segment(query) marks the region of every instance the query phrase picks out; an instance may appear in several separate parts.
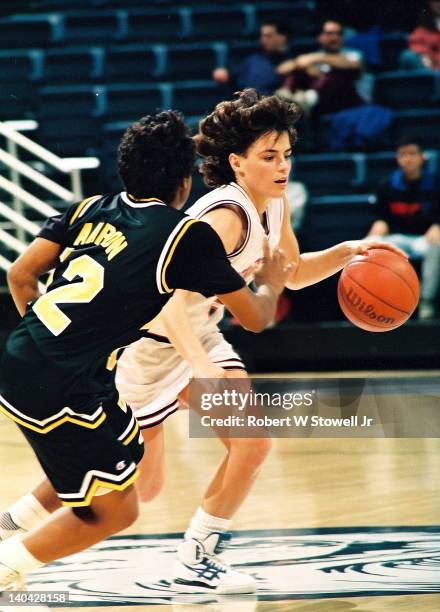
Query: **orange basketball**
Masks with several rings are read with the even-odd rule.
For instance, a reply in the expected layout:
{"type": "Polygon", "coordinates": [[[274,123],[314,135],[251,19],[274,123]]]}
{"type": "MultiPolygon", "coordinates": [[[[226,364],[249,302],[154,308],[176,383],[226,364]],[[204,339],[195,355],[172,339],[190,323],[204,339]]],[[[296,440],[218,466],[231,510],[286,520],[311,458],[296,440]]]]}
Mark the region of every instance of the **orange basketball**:
{"type": "Polygon", "coordinates": [[[380,332],[388,331],[398,327],[408,320],[418,304],[420,289],[417,275],[411,264],[404,257],[386,249],[376,248],[367,251],[365,255],[357,255],[343,270],[338,281],[338,298],[340,306],[346,317],[355,325],[367,331],[380,332]]]}

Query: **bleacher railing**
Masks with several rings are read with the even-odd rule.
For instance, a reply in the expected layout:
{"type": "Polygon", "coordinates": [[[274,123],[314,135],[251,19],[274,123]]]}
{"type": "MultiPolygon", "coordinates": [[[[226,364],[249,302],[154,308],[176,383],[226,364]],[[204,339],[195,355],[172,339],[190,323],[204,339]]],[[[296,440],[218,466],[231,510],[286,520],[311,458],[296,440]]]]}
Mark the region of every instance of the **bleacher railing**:
{"type": "MultiPolygon", "coordinates": [[[[0,217],[8,221],[0,223],[0,242],[8,251],[23,252],[29,241],[29,234],[32,238],[39,230],[39,225],[28,218],[27,213],[30,208],[44,219],[59,212],[55,207],[50,205],[23,187],[22,177],[26,178],[33,185],[48,192],[54,203],[69,204],[81,200],[83,195],[81,171],[85,169],[93,169],[98,167],[100,163],[96,157],[61,158],[19,132],[33,130],[39,126],[35,121],[0,121],[0,134],[5,140],[5,148],[0,148],[0,164],[8,169],[9,178],[0,174],[0,189],[9,196],[7,203],[0,199],[0,217]],[[45,167],[70,175],[70,190],[43,174],[45,167]],[[19,146],[32,155],[32,162],[25,162],[19,159],[19,146]],[[43,172],[34,168],[35,162],[43,163],[43,172]]],[[[0,268],[7,271],[13,262],[0,253],[0,268]]]]}

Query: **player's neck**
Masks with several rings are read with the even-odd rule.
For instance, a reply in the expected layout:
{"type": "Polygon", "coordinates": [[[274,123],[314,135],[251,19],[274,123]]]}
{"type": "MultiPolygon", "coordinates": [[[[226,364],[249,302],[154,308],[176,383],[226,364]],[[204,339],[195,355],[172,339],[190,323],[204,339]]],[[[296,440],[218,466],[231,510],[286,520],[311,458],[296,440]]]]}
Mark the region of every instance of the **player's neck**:
{"type": "Polygon", "coordinates": [[[248,184],[243,181],[236,180],[236,183],[244,190],[251,201],[255,207],[260,217],[264,214],[269,204],[271,198],[264,195],[260,193],[254,191],[248,184]]]}

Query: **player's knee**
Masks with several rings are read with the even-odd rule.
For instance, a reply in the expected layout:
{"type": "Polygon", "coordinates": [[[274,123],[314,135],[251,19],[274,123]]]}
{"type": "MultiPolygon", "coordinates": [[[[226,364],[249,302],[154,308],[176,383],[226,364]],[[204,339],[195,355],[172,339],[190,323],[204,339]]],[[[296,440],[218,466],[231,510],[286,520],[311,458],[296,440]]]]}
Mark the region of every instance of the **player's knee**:
{"type": "Polygon", "coordinates": [[[247,439],[238,441],[235,445],[234,451],[238,453],[247,466],[257,468],[263,463],[269,453],[272,446],[271,438],[256,438],[254,439],[247,439]]]}

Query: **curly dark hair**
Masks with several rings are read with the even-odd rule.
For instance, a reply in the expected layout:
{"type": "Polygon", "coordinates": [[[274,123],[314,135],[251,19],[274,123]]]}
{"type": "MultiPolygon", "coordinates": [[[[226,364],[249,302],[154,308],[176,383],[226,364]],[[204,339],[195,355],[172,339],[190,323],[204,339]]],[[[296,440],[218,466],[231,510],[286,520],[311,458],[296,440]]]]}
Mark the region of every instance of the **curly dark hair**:
{"type": "Polygon", "coordinates": [[[172,201],[183,179],[191,175],[195,164],[195,144],[183,119],[182,115],[177,111],[167,110],[154,115],[148,115],[143,117],[128,128],[122,138],[118,148],[117,162],[119,174],[127,192],[138,198],[156,197],[168,204],[172,201]]]}
{"type": "Polygon", "coordinates": [[[249,88],[235,94],[236,100],[219,102],[212,113],[199,122],[199,133],[195,138],[197,145],[197,152],[203,159],[200,169],[205,183],[211,187],[218,187],[235,180],[235,176],[228,159],[231,153],[245,155],[249,147],[262,136],[273,131],[280,133],[288,132],[292,148],[297,140],[297,132],[295,125],[302,113],[298,105],[286,101],[276,96],[261,96],[255,89],[249,88]]]}

